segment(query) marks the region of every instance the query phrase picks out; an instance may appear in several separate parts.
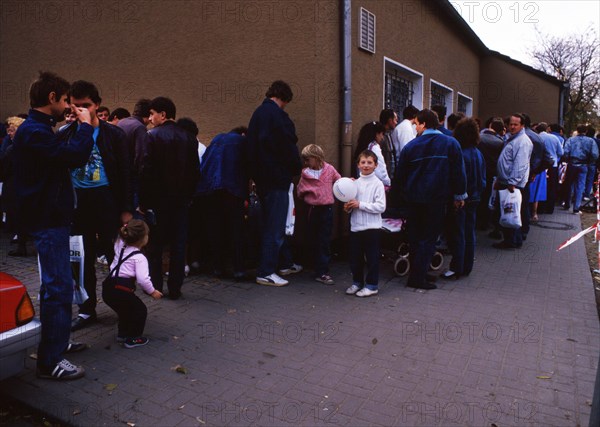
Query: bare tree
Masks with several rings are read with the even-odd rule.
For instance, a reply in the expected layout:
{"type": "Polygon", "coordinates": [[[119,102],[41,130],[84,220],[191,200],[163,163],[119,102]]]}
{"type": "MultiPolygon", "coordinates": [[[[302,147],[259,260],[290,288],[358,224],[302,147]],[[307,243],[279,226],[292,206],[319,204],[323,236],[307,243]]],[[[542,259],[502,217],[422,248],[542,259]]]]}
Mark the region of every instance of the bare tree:
{"type": "Polygon", "coordinates": [[[575,34],[564,37],[557,37],[542,33],[538,30],[538,45],[533,50],[531,55],[535,61],[535,66],[546,73],[554,76],[559,79],[569,83],[570,89],[564,111],[565,127],[568,132],[576,127],[578,123],[591,123],[598,129],[600,122],[600,42],[594,29],[590,27],[581,34],[575,34]]]}

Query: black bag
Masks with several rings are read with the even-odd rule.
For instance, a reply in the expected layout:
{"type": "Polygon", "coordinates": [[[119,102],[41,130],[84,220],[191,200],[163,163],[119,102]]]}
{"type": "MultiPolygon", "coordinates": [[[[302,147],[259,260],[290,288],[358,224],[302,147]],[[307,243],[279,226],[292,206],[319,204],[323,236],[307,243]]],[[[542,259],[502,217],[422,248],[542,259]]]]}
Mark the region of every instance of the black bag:
{"type": "Polygon", "coordinates": [[[125,247],[123,247],[120,254],[118,262],[105,279],[102,283],[103,287],[111,287],[127,292],[132,293],[136,290],[135,282],[135,278],[127,278],[119,277],[119,273],[121,265],[126,261],[133,256],[137,254],[141,254],[142,252],[138,250],[132,252],[123,258],[125,247]]]}

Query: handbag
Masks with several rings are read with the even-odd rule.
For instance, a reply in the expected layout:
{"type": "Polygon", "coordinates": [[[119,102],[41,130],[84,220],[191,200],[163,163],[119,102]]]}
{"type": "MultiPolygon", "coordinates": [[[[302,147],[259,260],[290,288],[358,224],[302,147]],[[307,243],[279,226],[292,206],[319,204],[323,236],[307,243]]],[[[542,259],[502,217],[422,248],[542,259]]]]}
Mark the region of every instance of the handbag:
{"type": "Polygon", "coordinates": [[[499,222],[502,227],[516,229],[520,228],[522,224],[520,212],[522,200],[522,196],[520,191],[516,190],[511,193],[508,189],[499,191],[501,216],[499,222]]]}
{"type": "Polygon", "coordinates": [[[136,287],[134,278],[129,278],[119,277],[119,273],[121,265],[130,258],[135,255],[143,253],[138,250],[132,252],[123,258],[125,247],[125,245],[121,250],[121,252],[117,263],[115,266],[109,273],[102,283],[103,287],[112,287],[116,289],[130,293],[135,292],[136,287]]]}

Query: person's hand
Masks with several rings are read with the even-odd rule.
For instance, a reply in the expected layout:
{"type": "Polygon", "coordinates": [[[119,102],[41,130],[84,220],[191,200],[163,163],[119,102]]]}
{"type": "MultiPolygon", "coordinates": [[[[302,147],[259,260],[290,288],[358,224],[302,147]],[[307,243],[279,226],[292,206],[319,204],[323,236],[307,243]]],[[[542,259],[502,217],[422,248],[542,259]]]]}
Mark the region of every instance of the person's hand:
{"type": "Polygon", "coordinates": [[[75,114],[77,119],[80,123],[86,123],[91,125],[91,116],[89,110],[86,108],[82,108],[71,105],[71,110],[72,114],[75,114]]]}
{"type": "Polygon", "coordinates": [[[454,208],[457,210],[463,208],[465,204],[464,200],[455,200],[454,203],[454,208]]]}
{"type": "Polygon", "coordinates": [[[537,175],[536,174],[532,174],[530,177],[530,178],[529,182],[533,183],[534,182],[537,175]]]}
{"type": "Polygon", "coordinates": [[[357,209],[359,208],[360,204],[361,203],[357,200],[353,199],[354,200],[351,200],[344,205],[344,209],[348,212],[356,208],[357,209]]]}
{"type": "Polygon", "coordinates": [[[154,299],[157,300],[162,298],[163,296],[163,295],[160,291],[156,290],[149,295],[154,299]]]}
{"type": "Polygon", "coordinates": [[[510,193],[513,193],[515,189],[515,186],[513,185],[508,185],[507,188],[510,193]]]}

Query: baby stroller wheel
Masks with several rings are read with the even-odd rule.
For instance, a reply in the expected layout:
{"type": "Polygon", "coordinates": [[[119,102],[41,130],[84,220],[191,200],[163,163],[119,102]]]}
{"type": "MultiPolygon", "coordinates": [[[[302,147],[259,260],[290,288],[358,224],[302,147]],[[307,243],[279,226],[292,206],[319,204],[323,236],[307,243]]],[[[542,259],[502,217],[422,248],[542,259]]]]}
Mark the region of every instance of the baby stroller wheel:
{"type": "Polygon", "coordinates": [[[394,265],[394,269],[395,273],[399,276],[405,276],[409,271],[410,267],[410,263],[408,259],[409,258],[400,257],[395,261],[394,265]]]}
{"type": "Polygon", "coordinates": [[[433,256],[430,265],[431,270],[437,271],[438,270],[442,267],[444,259],[442,253],[437,251],[436,251],[433,256]]]}
{"type": "Polygon", "coordinates": [[[400,257],[407,257],[409,254],[409,244],[405,242],[404,242],[399,245],[397,252],[400,257]]]}

